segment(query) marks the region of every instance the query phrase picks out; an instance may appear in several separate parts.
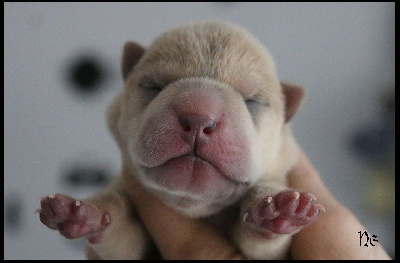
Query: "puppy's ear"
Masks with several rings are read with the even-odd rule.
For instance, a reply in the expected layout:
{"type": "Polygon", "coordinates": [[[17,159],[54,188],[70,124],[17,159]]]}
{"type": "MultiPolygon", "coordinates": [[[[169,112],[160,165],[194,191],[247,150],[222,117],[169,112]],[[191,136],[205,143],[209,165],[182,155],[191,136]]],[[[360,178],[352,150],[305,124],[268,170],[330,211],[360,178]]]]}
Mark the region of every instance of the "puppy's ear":
{"type": "Polygon", "coordinates": [[[301,87],[297,85],[284,82],[281,82],[283,93],[285,100],[285,123],[289,122],[292,117],[294,116],[298,109],[301,104],[302,100],[304,96],[304,89],[301,87]]]}
{"type": "Polygon", "coordinates": [[[128,76],[131,72],[144,53],[146,49],[139,44],[135,42],[128,42],[124,44],[122,62],[121,69],[122,67],[122,73],[124,81],[126,80],[128,76]]]}

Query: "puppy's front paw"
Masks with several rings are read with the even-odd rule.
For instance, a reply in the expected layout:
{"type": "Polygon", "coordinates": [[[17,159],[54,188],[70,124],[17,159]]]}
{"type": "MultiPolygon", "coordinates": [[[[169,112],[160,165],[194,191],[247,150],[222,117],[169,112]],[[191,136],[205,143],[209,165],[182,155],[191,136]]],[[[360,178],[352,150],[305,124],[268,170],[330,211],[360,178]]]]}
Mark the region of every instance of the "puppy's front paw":
{"type": "Polygon", "coordinates": [[[306,192],[300,192],[293,190],[285,190],[273,196],[268,196],[257,200],[244,211],[243,220],[248,223],[266,238],[272,238],[279,234],[290,234],[300,230],[303,227],[314,221],[318,216],[321,210],[324,210],[324,206],[314,203],[316,199],[314,195],[306,192]]]}
{"type": "Polygon", "coordinates": [[[72,239],[84,236],[88,238],[89,242],[93,244],[101,241],[103,231],[110,222],[110,217],[108,213],[103,213],[90,203],[77,200],[71,197],[59,194],[55,194],[41,198],[40,220],[43,224],[52,229],[59,230],[60,233],[67,238],[72,239]]]}

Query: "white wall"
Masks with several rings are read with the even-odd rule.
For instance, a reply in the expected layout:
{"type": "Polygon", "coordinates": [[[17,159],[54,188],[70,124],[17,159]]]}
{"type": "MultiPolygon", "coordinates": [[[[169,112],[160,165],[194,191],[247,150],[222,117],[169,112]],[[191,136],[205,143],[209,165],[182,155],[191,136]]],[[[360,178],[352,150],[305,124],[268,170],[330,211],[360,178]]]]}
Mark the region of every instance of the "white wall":
{"type": "MultiPolygon", "coordinates": [[[[370,232],[394,255],[394,213],[372,213],[368,206],[371,181],[367,175],[372,167],[349,149],[348,140],[352,133],[380,117],[381,106],[376,98],[385,92],[384,84],[394,84],[395,48],[394,39],[395,3],[389,3],[153,3],[9,3],[4,4],[4,186],[5,205],[11,200],[21,198],[21,224],[15,230],[5,228],[4,244],[5,259],[83,259],[82,242],[66,240],[57,233],[44,227],[34,213],[39,206],[38,197],[59,191],[84,197],[97,189],[88,188],[68,189],[60,182],[64,167],[73,161],[103,163],[114,173],[118,172],[120,163],[118,149],[106,128],[104,112],[112,97],[116,95],[122,83],[119,71],[119,61],[123,43],[130,39],[147,45],[160,33],[177,24],[197,19],[218,18],[242,25],[261,40],[268,48],[275,59],[280,77],[285,80],[295,82],[306,88],[307,96],[306,102],[294,121],[293,127],[298,140],[323,176],[325,182],[339,200],[353,210],[370,232]],[[83,98],[70,91],[70,83],[65,81],[65,68],[73,57],[86,50],[97,52],[109,71],[103,90],[92,97],[83,98]]],[[[359,238],[356,232],[353,241],[358,244],[359,238]]]]}

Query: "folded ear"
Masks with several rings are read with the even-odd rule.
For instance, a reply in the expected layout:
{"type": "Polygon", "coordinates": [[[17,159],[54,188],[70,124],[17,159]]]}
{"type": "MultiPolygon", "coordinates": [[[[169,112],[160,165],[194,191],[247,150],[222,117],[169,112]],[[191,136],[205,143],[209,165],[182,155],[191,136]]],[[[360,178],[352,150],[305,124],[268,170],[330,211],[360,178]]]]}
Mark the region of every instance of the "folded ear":
{"type": "Polygon", "coordinates": [[[289,122],[292,117],[294,116],[298,109],[301,104],[302,100],[304,96],[304,89],[301,87],[297,85],[284,82],[281,82],[283,93],[285,100],[285,123],[289,122]]]}
{"type": "Polygon", "coordinates": [[[139,44],[138,43],[129,41],[130,42],[125,43],[123,50],[122,65],[121,64],[123,78],[124,82],[144,53],[146,49],[139,44]]]}

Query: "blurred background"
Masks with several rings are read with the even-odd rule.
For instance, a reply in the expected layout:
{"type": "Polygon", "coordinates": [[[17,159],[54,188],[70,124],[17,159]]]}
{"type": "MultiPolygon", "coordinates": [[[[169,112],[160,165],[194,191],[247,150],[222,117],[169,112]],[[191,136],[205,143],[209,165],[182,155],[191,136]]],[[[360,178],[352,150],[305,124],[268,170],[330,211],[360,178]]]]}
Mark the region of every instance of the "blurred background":
{"type": "MultiPolygon", "coordinates": [[[[266,45],[275,60],[280,78],[303,86],[306,90],[306,102],[294,119],[292,126],[298,141],[320,172],[326,184],[337,198],[357,215],[370,236],[375,235],[391,256],[395,257],[394,185],[395,99],[395,3],[214,3],[16,3],[6,2],[4,6],[4,259],[84,259],[84,242],[80,240],[69,240],[42,225],[34,211],[39,208],[39,197],[60,191],[81,199],[99,190],[120,170],[120,153],[105,125],[105,111],[111,100],[121,89],[120,59],[123,44],[128,40],[134,40],[148,46],[154,38],[170,27],[193,20],[216,18],[236,23],[246,28],[266,45]]],[[[354,233],[354,243],[360,245],[359,233],[354,233]]]]}

